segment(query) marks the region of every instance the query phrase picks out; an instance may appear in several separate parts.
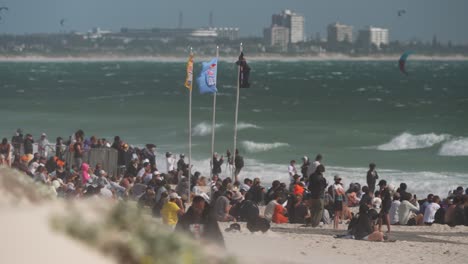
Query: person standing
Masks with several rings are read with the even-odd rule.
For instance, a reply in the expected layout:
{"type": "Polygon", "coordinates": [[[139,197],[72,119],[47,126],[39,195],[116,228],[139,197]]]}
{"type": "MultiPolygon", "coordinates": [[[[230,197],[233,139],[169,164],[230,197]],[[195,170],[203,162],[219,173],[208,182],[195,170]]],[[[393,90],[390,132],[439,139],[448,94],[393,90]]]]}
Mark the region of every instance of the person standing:
{"type": "Polygon", "coordinates": [[[308,180],[307,170],[308,171],[310,165],[311,165],[308,157],[306,156],[305,155],[302,159],[303,163],[301,166],[301,170],[302,178],[305,182],[306,181],[308,180]]]}
{"type": "Polygon", "coordinates": [[[63,143],[63,139],[61,137],[57,137],[56,140],[55,156],[60,160],[63,160],[64,156],[64,152],[66,148],[66,147],[63,143]]]}
{"type": "Polygon", "coordinates": [[[387,186],[387,182],[384,180],[380,180],[379,183],[380,193],[382,201],[381,205],[381,209],[379,213],[379,221],[378,219],[379,227],[379,231],[381,231],[381,227],[384,221],[384,219],[387,226],[387,233],[390,233],[390,210],[392,206],[392,200],[390,192],[387,186]]]}
{"type": "Polygon", "coordinates": [[[14,136],[12,137],[11,142],[13,146],[14,154],[16,156],[22,155],[21,154],[21,148],[24,141],[23,135],[22,133],[22,129],[18,128],[14,136]]]}
{"type": "Polygon", "coordinates": [[[376,180],[379,178],[378,175],[377,171],[375,170],[376,166],[375,163],[370,163],[369,165],[369,169],[367,173],[367,184],[371,193],[374,193],[376,184],[376,180]]]}
{"type": "Polygon", "coordinates": [[[224,159],[222,155],[220,159],[218,159],[218,153],[215,152],[213,156],[212,165],[213,165],[212,172],[213,175],[220,175],[222,171],[221,167],[224,161],[224,159]]]}
{"type": "MultiPolygon", "coordinates": [[[[4,160],[3,163],[4,163],[3,165],[10,165],[11,157],[11,146],[8,142],[7,138],[3,138],[1,143],[0,146],[0,155],[2,155],[4,160]]],[[[2,164],[0,162],[0,164],[1,166],[2,164]]]]}
{"type": "Polygon", "coordinates": [[[295,181],[293,177],[295,176],[293,175],[297,175],[297,170],[295,166],[296,165],[296,161],[295,160],[291,160],[289,165],[288,168],[289,177],[290,181],[290,185],[294,184],[295,181]]]}
{"type": "Polygon", "coordinates": [[[41,157],[49,158],[48,157],[48,151],[47,149],[49,144],[50,144],[45,133],[43,133],[42,132],[41,137],[38,142],[38,151],[41,157]]]}
{"type": "Polygon", "coordinates": [[[77,168],[81,168],[81,166],[83,162],[83,152],[84,154],[82,139],[81,137],[77,137],[76,140],[77,141],[73,144],[74,156],[75,166],[76,164],[77,168]]]}
{"type": "Polygon", "coordinates": [[[312,227],[317,227],[322,219],[324,208],[324,197],[325,193],[324,191],[328,184],[326,180],[323,175],[325,171],[325,167],[323,165],[319,165],[316,169],[314,173],[310,175],[309,180],[309,184],[308,188],[310,192],[310,197],[311,223],[312,227]]]}
{"type": "Polygon", "coordinates": [[[30,161],[33,157],[33,145],[34,141],[32,136],[31,134],[27,134],[25,139],[24,140],[24,154],[27,155],[27,156],[30,161]]]}
{"type": "Polygon", "coordinates": [[[235,151],[234,165],[235,167],[235,181],[238,181],[238,175],[239,175],[241,170],[244,166],[244,161],[243,157],[239,155],[239,151],[237,148],[235,151]]]}
{"type": "Polygon", "coordinates": [[[174,156],[171,152],[166,152],[166,161],[167,173],[169,173],[175,171],[176,158],[174,156]]]}
{"type": "Polygon", "coordinates": [[[307,173],[307,177],[310,177],[316,170],[318,166],[322,164],[322,160],[323,158],[321,154],[318,154],[315,159],[315,160],[308,168],[307,173]]]}
{"type": "Polygon", "coordinates": [[[332,186],[333,192],[334,204],[333,209],[334,207],[334,229],[338,229],[339,225],[340,218],[342,218],[343,207],[343,203],[345,192],[345,191],[341,182],[342,178],[338,175],[334,175],[334,182],[335,182],[332,186]]]}

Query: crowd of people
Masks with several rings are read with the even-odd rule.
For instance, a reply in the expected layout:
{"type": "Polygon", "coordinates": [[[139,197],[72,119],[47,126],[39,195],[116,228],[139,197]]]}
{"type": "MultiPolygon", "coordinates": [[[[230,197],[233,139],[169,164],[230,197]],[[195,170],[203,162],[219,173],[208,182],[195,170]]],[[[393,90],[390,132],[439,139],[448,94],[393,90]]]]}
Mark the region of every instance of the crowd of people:
{"type": "MultiPolygon", "coordinates": [[[[278,224],[291,223],[314,227],[324,224],[333,224],[334,229],[340,229],[340,223],[348,223],[345,237],[373,241],[384,241],[383,225],[389,233],[393,225],[420,225],[447,224],[451,226],[468,225],[468,188],[459,187],[444,198],[431,194],[421,200],[409,192],[407,184],[401,183],[397,188],[379,177],[374,163],[370,163],[367,175],[362,175],[368,185],[361,186],[358,182],[345,186],[341,175],[334,175],[330,184],[324,175],[325,169],[322,155],[318,154],[313,162],[305,155],[298,171],[294,159],[288,165],[289,182],[273,181],[269,188],[264,186],[259,178],[244,177],[240,182],[239,177],[243,165],[243,158],[236,149],[234,157],[227,151],[228,163],[234,171],[234,177],[220,178],[224,157],[216,153],[212,157],[212,168],[210,176],[193,171],[182,153],[178,158],[168,151],[164,157],[167,167],[165,173],[158,168],[156,162],[156,145],[148,144],[142,149],[134,148],[117,136],[112,143],[94,136],[86,138],[83,130],[78,130],[66,141],[59,137],[54,144],[50,144],[44,132],[38,141],[38,152],[33,153],[33,138],[31,134],[23,135],[19,128],[10,143],[5,137],[0,145],[0,165],[10,166],[30,176],[38,183],[47,185],[60,197],[68,199],[96,196],[112,200],[135,200],[141,208],[149,208],[154,216],[162,218],[163,223],[177,230],[187,232],[195,238],[211,239],[223,245],[222,235],[217,222],[247,222],[247,228],[252,232],[266,232],[272,223],[278,224]],[[102,167],[102,163],[90,164],[83,161],[83,154],[93,148],[114,148],[118,154],[117,165],[123,169],[110,176],[102,167]],[[74,159],[69,165],[63,157],[67,150],[74,159]]],[[[239,229],[234,225],[230,230],[239,229]]]]}

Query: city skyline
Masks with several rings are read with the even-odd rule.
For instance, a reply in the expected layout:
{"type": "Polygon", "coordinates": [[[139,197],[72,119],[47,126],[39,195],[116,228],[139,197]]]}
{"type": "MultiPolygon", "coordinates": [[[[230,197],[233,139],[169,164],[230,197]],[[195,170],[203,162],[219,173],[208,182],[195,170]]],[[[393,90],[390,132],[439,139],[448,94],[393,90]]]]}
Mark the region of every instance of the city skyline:
{"type": "Polygon", "coordinates": [[[253,4],[245,0],[222,3],[212,0],[187,1],[179,0],[170,2],[151,0],[141,0],[137,3],[124,0],[101,0],[97,3],[90,0],[44,0],[40,1],[24,0],[1,0],[0,5],[9,7],[9,11],[1,14],[0,33],[18,34],[31,33],[49,33],[74,30],[83,32],[95,27],[117,31],[122,27],[137,28],[167,27],[176,28],[179,22],[179,12],[183,12],[183,27],[208,27],[210,12],[213,12],[214,26],[239,27],[241,36],[262,36],[264,28],[270,25],[272,15],[287,9],[305,16],[305,36],[314,38],[318,32],[322,38],[326,38],[327,24],[338,22],[353,26],[355,35],[361,29],[367,26],[387,28],[391,31],[391,40],[410,40],[414,39],[430,41],[435,34],[440,41],[450,41],[454,43],[468,43],[468,33],[462,26],[468,24],[468,16],[463,15],[468,9],[468,1],[458,0],[449,1],[431,0],[416,0],[409,2],[401,0],[389,1],[362,0],[350,1],[341,0],[315,1],[299,0],[286,3],[269,0],[257,0],[253,4]],[[397,12],[400,8],[407,10],[406,14],[398,16],[397,12]],[[62,19],[66,19],[63,26],[58,22],[62,19]]]}

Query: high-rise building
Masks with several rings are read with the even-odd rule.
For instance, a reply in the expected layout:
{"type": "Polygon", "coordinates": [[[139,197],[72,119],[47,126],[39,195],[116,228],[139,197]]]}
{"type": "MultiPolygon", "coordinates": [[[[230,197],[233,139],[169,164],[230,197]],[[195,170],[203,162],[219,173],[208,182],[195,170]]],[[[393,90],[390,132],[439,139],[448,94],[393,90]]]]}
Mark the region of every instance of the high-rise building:
{"type": "Polygon", "coordinates": [[[348,25],[341,24],[337,22],[336,23],[328,25],[327,30],[327,39],[328,43],[333,44],[335,44],[341,42],[347,42],[351,43],[353,40],[353,27],[348,25]]]}
{"type": "Polygon", "coordinates": [[[280,49],[282,51],[287,51],[288,47],[290,34],[289,29],[289,28],[281,26],[276,25],[272,25],[270,28],[266,28],[264,31],[264,37],[267,43],[267,45],[280,49]]]}
{"type": "Polygon", "coordinates": [[[380,28],[369,26],[368,28],[359,31],[359,34],[358,41],[362,47],[369,47],[373,45],[380,49],[381,45],[388,45],[389,43],[389,30],[384,28],[380,28]]]}
{"type": "Polygon", "coordinates": [[[286,9],[281,13],[272,15],[272,26],[274,25],[282,27],[285,27],[289,29],[289,43],[294,43],[303,42],[305,39],[304,28],[305,20],[304,16],[295,13],[290,10],[286,9]]]}

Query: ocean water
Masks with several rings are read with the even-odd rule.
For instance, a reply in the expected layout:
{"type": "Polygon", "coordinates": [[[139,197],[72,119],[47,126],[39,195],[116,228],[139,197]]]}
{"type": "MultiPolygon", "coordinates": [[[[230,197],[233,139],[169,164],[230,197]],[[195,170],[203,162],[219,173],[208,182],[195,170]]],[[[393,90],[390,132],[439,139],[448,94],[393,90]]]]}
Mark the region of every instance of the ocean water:
{"type": "MultiPolygon", "coordinates": [[[[245,177],[260,177],[265,183],[276,179],[287,180],[287,165],[292,158],[298,161],[305,155],[314,158],[317,153],[322,153],[327,170],[326,176],[330,181],[335,173],[340,173],[345,183],[364,182],[367,164],[375,162],[382,178],[395,185],[403,181],[408,183],[410,191],[424,196],[429,192],[444,195],[458,185],[468,186],[468,62],[426,61],[410,61],[408,65],[409,77],[400,74],[396,62],[331,61],[297,62],[265,61],[251,62],[251,88],[241,90],[238,134],[238,147],[246,160],[245,177]]],[[[93,135],[110,139],[117,135],[132,145],[157,144],[159,152],[187,153],[188,129],[188,91],[183,85],[185,74],[185,62],[81,62],[0,62],[0,136],[10,138],[19,126],[36,137],[45,131],[52,142],[58,136],[67,137],[81,127],[88,138],[93,135]]],[[[233,132],[237,70],[233,62],[221,62],[218,69],[218,88],[215,150],[220,153],[233,148],[233,132]]],[[[211,144],[212,95],[199,95],[194,86],[193,103],[193,156],[195,169],[208,174],[211,144]]],[[[201,63],[196,61],[195,74],[201,69],[201,63]]],[[[165,169],[161,155],[161,167],[165,169]]]]}

